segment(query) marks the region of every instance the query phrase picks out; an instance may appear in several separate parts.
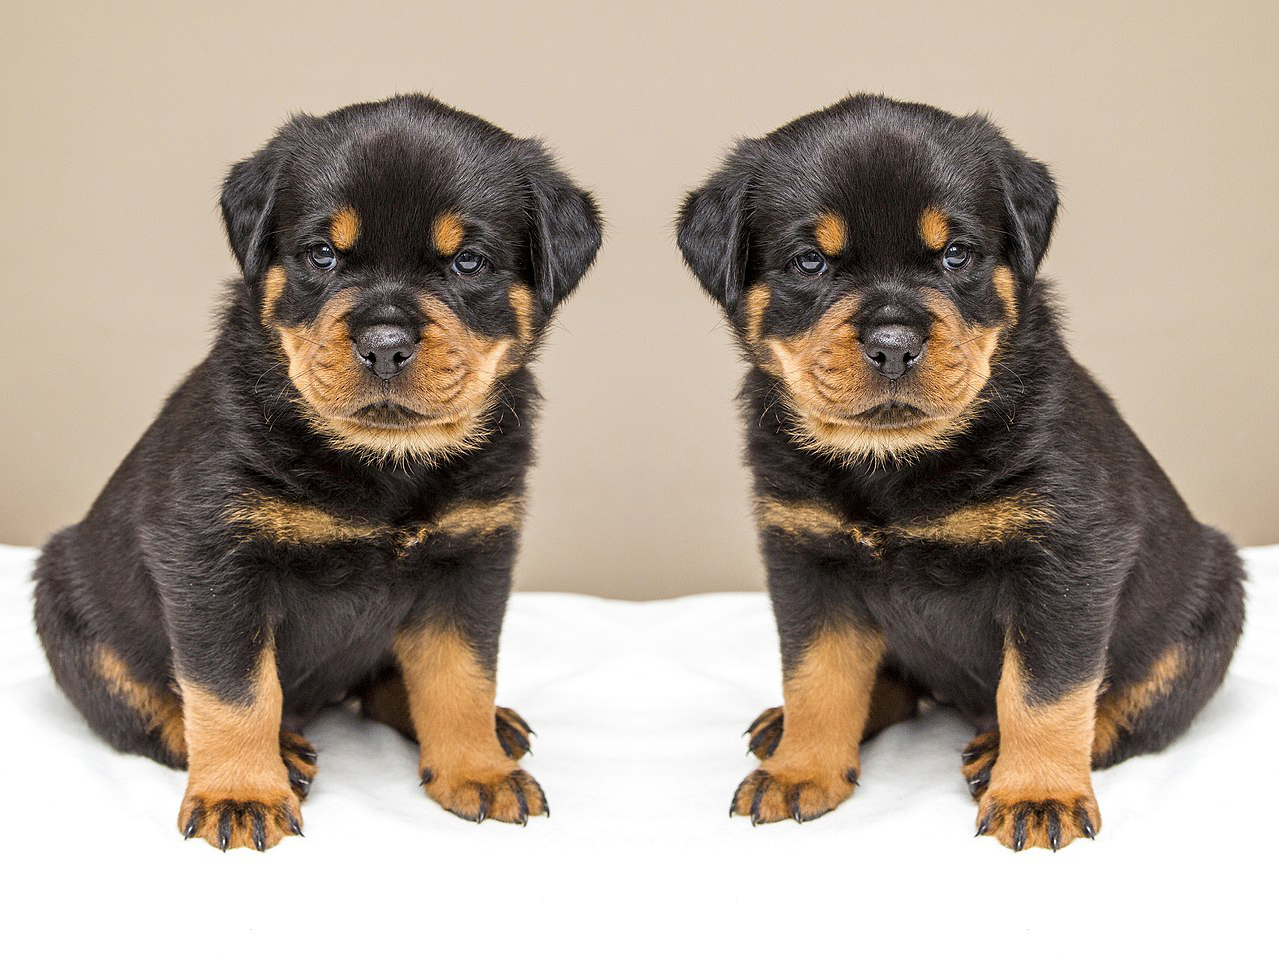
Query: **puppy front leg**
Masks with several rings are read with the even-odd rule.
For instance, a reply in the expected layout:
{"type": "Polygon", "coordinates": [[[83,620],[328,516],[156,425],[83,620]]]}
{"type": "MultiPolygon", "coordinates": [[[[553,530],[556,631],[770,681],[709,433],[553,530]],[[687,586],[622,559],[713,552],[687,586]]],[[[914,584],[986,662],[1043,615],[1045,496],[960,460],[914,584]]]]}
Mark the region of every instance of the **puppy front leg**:
{"type": "Polygon", "coordinates": [[[188,784],[179,815],[179,828],[188,839],[197,836],[222,849],[251,846],[262,852],[288,835],[300,835],[302,821],[297,791],[291,787],[289,770],[281,754],[282,692],[277,672],[274,644],[270,637],[260,637],[250,650],[237,650],[226,662],[241,660],[250,675],[215,684],[200,682],[201,671],[178,664],[188,762],[188,784]]]}
{"type": "Polygon", "coordinates": [[[868,718],[877,671],[884,654],[884,641],[877,629],[848,622],[818,625],[806,643],[797,644],[784,637],[784,726],[776,750],[737,788],[730,813],[751,817],[753,825],[791,818],[801,823],[823,815],[851,795],[860,774],[859,747],[868,718]]]}
{"type": "Polygon", "coordinates": [[[978,835],[991,835],[1016,851],[1033,845],[1055,850],[1082,836],[1092,838],[1102,825],[1090,779],[1098,676],[1065,685],[1046,683],[1044,668],[1028,670],[1023,651],[1029,649],[1017,631],[1011,631],[1006,639],[1002,671],[997,692],[998,752],[989,775],[989,782],[979,802],[978,835]]]}
{"type": "Polygon", "coordinates": [[[455,623],[431,620],[400,633],[393,648],[404,678],[411,720],[420,746],[420,771],[425,792],[457,817],[480,822],[486,819],[525,824],[529,817],[550,813],[541,787],[504,749],[495,730],[495,657],[482,654],[488,645],[478,641],[477,633],[455,623]]]}

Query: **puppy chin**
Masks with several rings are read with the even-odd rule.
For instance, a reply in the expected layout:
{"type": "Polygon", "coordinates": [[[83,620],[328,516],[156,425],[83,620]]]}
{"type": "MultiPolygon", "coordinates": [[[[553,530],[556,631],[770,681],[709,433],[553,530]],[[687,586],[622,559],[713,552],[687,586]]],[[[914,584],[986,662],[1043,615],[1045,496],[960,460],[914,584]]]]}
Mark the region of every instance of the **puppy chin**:
{"type": "Polygon", "coordinates": [[[356,454],[371,462],[403,464],[413,461],[433,463],[475,447],[486,435],[491,402],[419,409],[389,400],[381,400],[338,413],[311,408],[306,419],[330,446],[356,454]]]}

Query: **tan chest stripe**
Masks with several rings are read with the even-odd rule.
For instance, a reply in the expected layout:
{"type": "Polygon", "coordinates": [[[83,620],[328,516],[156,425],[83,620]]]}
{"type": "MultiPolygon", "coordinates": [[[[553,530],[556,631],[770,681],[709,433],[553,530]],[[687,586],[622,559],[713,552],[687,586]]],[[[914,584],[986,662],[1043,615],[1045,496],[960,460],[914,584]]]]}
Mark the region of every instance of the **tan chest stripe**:
{"type": "Polygon", "coordinates": [[[394,540],[402,551],[437,537],[466,538],[484,538],[501,530],[519,526],[522,521],[524,504],[521,498],[508,498],[492,502],[463,502],[449,507],[433,521],[409,528],[348,520],[311,506],[293,503],[277,498],[249,494],[227,514],[229,521],[249,526],[255,536],[283,544],[319,544],[378,539],[394,540]]]}
{"type": "Polygon", "coordinates": [[[822,537],[843,536],[876,550],[891,539],[917,539],[959,544],[997,544],[1032,535],[1036,527],[1051,522],[1051,514],[1028,495],[1016,495],[977,505],[962,508],[946,516],[932,520],[881,527],[861,527],[847,521],[828,507],[815,501],[788,502],[767,498],[757,500],[757,519],[761,526],[778,530],[794,537],[822,537]]]}
{"type": "Polygon", "coordinates": [[[252,700],[249,704],[229,703],[194,683],[178,678],[182,694],[189,766],[189,793],[251,793],[272,794],[288,787],[286,771],[281,759],[279,742],[282,713],[282,693],[278,677],[273,643],[266,643],[252,680],[252,700]]]}

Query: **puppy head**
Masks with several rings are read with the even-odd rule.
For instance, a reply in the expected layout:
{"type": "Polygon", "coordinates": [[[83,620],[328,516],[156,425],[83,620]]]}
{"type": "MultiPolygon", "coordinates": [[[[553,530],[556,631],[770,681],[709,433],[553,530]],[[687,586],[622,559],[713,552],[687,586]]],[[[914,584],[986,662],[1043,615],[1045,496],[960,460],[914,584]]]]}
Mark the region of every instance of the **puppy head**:
{"type": "Polygon", "coordinates": [[[490,124],[424,96],[401,96],[383,102],[353,105],[322,117],[299,116],[287,124],[262,150],[234,167],[223,186],[222,207],[228,237],[273,348],[280,351],[307,419],[335,445],[378,458],[428,457],[465,446],[480,436],[503,379],[529,360],[558,304],[569,294],[592,263],[602,236],[595,202],[560,171],[539,143],[515,138],[490,124]]]}
{"type": "Polygon", "coordinates": [[[721,169],[686,199],[679,216],[678,239],[685,261],[708,293],[722,305],[751,361],[780,382],[804,443],[847,457],[895,458],[944,445],[969,422],[992,372],[993,356],[1018,322],[1020,302],[1048,246],[1057,207],[1056,188],[1046,168],[1014,148],[991,123],[977,116],[961,118],[924,106],[859,95],[797,120],[761,139],[741,142],[721,169]]]}

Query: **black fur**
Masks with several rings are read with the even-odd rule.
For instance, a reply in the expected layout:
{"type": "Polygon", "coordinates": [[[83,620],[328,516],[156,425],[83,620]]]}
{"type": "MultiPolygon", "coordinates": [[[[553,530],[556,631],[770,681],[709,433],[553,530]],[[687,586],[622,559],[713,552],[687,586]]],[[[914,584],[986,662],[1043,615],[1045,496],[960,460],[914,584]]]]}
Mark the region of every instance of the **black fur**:
{"type": "Polygon", "coordinates": [[[1046,167],[1011,145],[988,120],[875,97],[857,95],[735,148],[722,168],[684,201],[677,237],[688,266],[722,308],[752,365],[741,393],[747,453],[757,496],[785,502],[819,502],[850,523],[876,534],[1017,494],[1033,493],[1054,517],[1037,535],[989,545],[886,536],[879,551],[846,536],[798,538],[764,527],[761,542],[787,672],[800,661],[819,623],[836,616],[883,631],[890,666],[986,728],[993,726],[1005,637],[1015,635],[1034,702],[1049,702],[1098,674],[1111,692],[1141,681],[1171,644],[1182,645],[1187,667],[1095,766],[1163,747],[1186,728],[1223,678],[1242,626],[1241,565],[1224,535],[1195,521],[1169,481],[1093,378],[1072,359],[1063,341],[1050,290],[1036,274],[1053,230],[1058,194],[1046,167]],[[999,322],[1001,306],[991,277],[1001,263],[1016,276],[1017,322],[1004,335],[989,379],[969,411],[973,419],[943,447],[884,458],[843,457],[808,446],[780,377],[763,369],[749,334],[744,293],[759,283],[771,290],[762,335],[784,339],[805,332],[842,296],[856,292],[865,299],[853,322],[865,325],[877,308],[899,309],[907,322],[922,322],[917,291],[939,290],[956,303],[968,328],[977,334],[999,322]],[[968,271],[948,275],[920,239],[917,221],[926,205],[942,206],[979,253],[968,271]],[[797,254],[814,246],[814,220],[832,209],[848,221],[848,247],[820,278],[801,276],[792,265],[797,254]]]}
{"type": "Polygon", "coordinates": [[[602,236],[595,203],[557,168],[543,147],[424,96],[404,96],[351,106],[322,117],[296,116],[259,152],[234,166],[221,193],[226,232],[244,276],[232,284],[210,355],[182,382],[81,522],[53,536],[38,562],[36,622],[57,681],[99,734],[115,747],[179,766],[182,762],[92,667],[98,644],[113,650],[139,684],[170,692],[178,674],[229,702],[245,701],[263,636],[273,635],[286,716],[295,727],[390,666],[393,634],[432,615],[462,624],[480,663],[493,670],[517,545],[514,529],[479,539],[432,539],[401,555],[393,538],[324,544],[283,544],[249,536],[227,520],[228,509],[248,492],[276,497],[357,522],[410,530],[458,502],[495,501],[521,494],[530,462],[537,393],[533,377],[523,364],[500,380],[489,428],[473,447],[433,459],[383,460],[334,447],[311,427],[305,404],[287,373],[277,328],[263,322],[264,277],[270,265],[285,265],[288,281],[274,308],[278,327],[304,330],[325,301],[349,285],[362,288],[360,311],[395,303],[412,313],[412,295],[428,293],[447,303],[472,331],[491,337],[511,336],[515,320],[507,291],[518,282],[534,291],[532,354],[553,311],[590,267],[602,236]],[[360,240],[348,268],[318,276],[305,262],[307,241],[325,235],[326,218],[343,203],[361,213],[360,240]],[[432,218],[448,210],[462,213],[469,223],[468,244],[482,249],[492,267],[463,283],[430,248],[432,218]]]}

